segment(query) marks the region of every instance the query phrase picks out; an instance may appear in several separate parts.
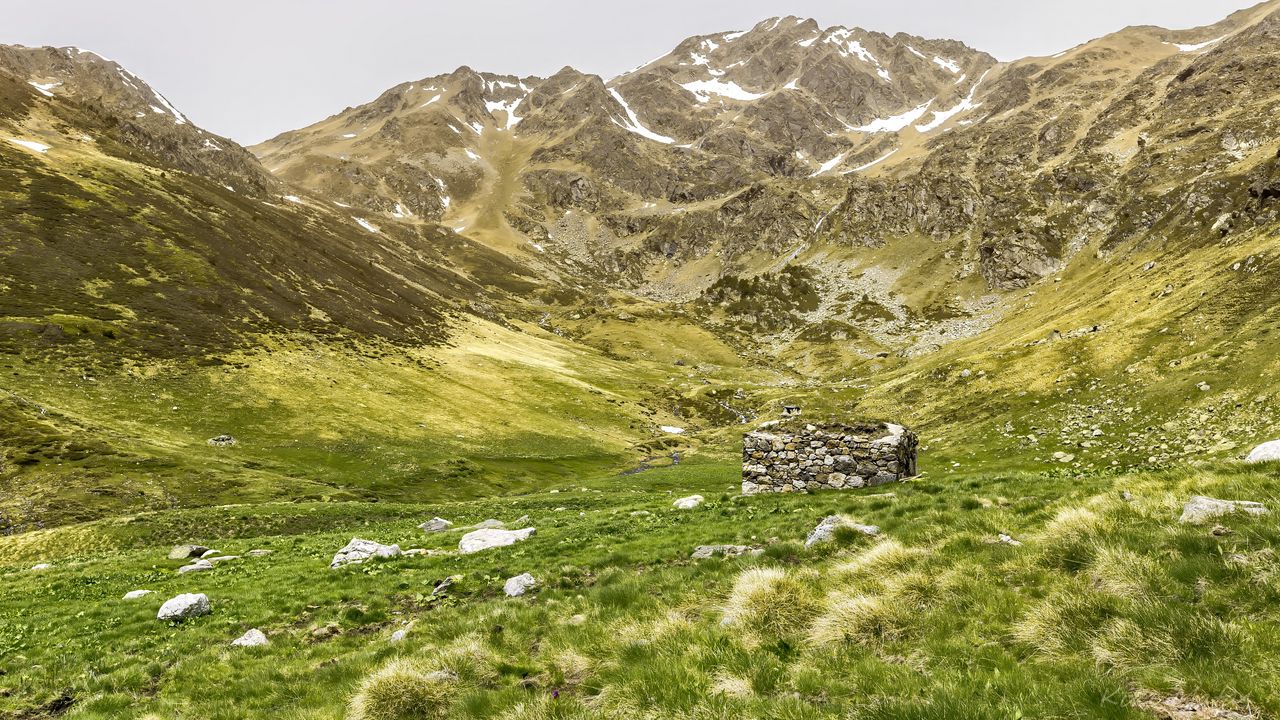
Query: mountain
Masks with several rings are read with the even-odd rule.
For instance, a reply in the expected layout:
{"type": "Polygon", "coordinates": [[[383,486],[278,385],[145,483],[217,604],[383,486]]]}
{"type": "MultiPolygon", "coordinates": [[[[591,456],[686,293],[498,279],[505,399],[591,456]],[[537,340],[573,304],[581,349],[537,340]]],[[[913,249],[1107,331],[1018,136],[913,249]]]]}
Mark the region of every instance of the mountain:
{"type": "Polygon", "coordinates": [[[650,467],[675,455],[731,453],[741,426],[772,417],[780,403],[801,404],[818,416],[892,416],[919,428],[937,462],[1037,468],[1061,444],[1081,471],[1227,456],[1272,432],[1273,308],[1278,150],[1269,127],[1278,98],[1275,0],[1197,30],[1130,27],[1052,56],[1004,62],[954,41],[877,33],[788,17],[682,41],[668,54],[610,80],[566,68],[544,79],[459,70],[394,86],[375,100],[246,150],[200,129],[129,71],[84,50],[5,48],[0,53],[0,122],[6,262],[0,266],[0,342],[7,370],[3,481],[10,527],[99,516],[125,509],[291,497],[361,499],[532,489],[581,469],[650,467]],[[229,454],[204,442],[222,432],[248,438],[229,454]],[[1080,436],[1096,425],[1117,433],[1104,441],[1080,436]]]}
{"type": "MultiPolygon", "coordinates": [[[[1272,0],[1200,29],[1126,28],[1054,55],[1002,62],[960,43],[772,17],[748,29],[687,38],[666,55],[610,80],[566,68],[544,79],[459,70],[398,85],[368,103],[248,149],[204,130],[133,73],[86,50],[0,46],[0,718],[722,718],[1259,718],[1280,716],[1277,463],[1245,460],[1280,435],[1280,0],[1272,0]],[[908,426],[919,440],[918,475],[888,487],[743,495],[744,434],[829,423],[908,426]],[[171,617],[175,604],[209,617],[171,617]],[[469,552],[495,536],[512,544],[469,552]]],[[[797,454],[779,434],[769,448],[845,467],[841,440],[797,454]]]]}

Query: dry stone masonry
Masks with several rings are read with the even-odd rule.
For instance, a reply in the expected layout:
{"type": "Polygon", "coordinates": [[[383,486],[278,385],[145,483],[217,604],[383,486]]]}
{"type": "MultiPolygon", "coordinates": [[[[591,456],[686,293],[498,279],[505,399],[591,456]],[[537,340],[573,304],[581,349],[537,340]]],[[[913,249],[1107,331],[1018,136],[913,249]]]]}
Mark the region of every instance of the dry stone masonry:
{"type": "Polygon", "coordinates": [[[888,423],[866,423],[854,425],[806,425],[801,429],[775,429],[744,434],[742,492],[746,495],[766,493],[806,492],[823,489],[861,488],[899,480],[916,475],[917,435],[902,426],[888,423]]]}

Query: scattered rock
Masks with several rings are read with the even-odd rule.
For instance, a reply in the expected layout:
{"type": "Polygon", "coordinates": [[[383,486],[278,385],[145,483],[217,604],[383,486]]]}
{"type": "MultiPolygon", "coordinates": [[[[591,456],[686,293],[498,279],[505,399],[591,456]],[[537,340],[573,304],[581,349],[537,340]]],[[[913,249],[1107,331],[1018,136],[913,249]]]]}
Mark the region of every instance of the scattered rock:
{"type": "Polygon", "coordinates": [[[1069,463],[1075,460],[1074,454],[1058,451],[1053,454],[1053,459],[1058,462],[1063,463],[1069,463]]]}
{"type": "Polygon", "coordinates": [[[1120,493],[1120,498],[1125,502],[1131,502],[1133,497],[1131,493],[1127,490],[1122,490],[1120,493]]]}
{"type": "Polygon", "coordinates": [[[569,618],[569,624],[574,625],[583,625],[586,621],[586,616],[583,614],[575,614],[569,618]]]}
{"type": "Polygon", "coordinates": [[[489,529],[505,529],[506,525],[504,522],[491,518],[471,526],[474,530],[489,529]]]}
{"type": "Polygon", "coordinates": [[[245,556],[252,557],[263,557],[271,555],[273,551],[266,549],[254,549],[247,552],[245,556]]]}
{"type": "Polygon", "coordinates": [[[466,554],[472,553],[492,548],[509,546],[524,540],[536,533],[536,528],[530,527],[519,530],[509,530],[493,528],[480,529],[464,534],[459,543],[459,552],[466,554]]]}
{"type": "Polygon", "coordinates": [[[133,600],[141,598],[154,593],[152,590],[140,589],[127,592],[122,598],[124,601],[133,600]]]}
{"type": "Polygon", "coordinates": [[[1137,705],[1161,720],[1252,720],[1253,716],[1218,707],[1180,696],[1164,696],[1153,693],[1148,693],[1139,697],[1137,705]]]}
{"type": "Polygon", "coordinates": [[[407,557],[418,556],[425,556],[433,554],[430,550],[422,548],[411,548],[403,551],[402,554],[407,557]]]}
{"type": "Polygon", "coordinates": [[[178,574],[185,574],[193,572],[212,570],[214,566],[210,561],[201,559],[177,569],[178,574]]]}
{"type": "Polygon", "coordinates": [[[432,519],[417,526],[425,532],[430,533],[442,532],[447,530],[452,527],[453,523],[447,520],[437,517],[432,519]]]}
{"type": "Polygon", "coordinates": [[[165,602],[158,610],[157,619],[168,621],[179,621],[210,614],[212,610],[208,597],[204,593],[193,594],[189,593],[178,595],[165,602]]]}
{"type": "Polygon", "coordinates": [[[173,560],[181,560],[201,557],[204,553],[209,551],[208,547],[197,545],[179,545],[172,548],[168,555],[168,559],[173,560]]]}
{"type": "Polygon", "coordinates": [[[228,447],[235,446],[238,441],[232,436],[228,434],[222,434],[208,440],[207,444],[214,447],[228,447]]]}
{"type": "Polygon", "coordinates": [[[47,570],[52,568],[52,565],[49,563],[40,563],[32,566],[30,569],[32,571],[42,571],[47,570]]]}
{"type": "Polygon", "coordinates": [[[335,623],[329,623],[325,625],[315,628],[310,632],[310,636],[313,641],[321,641],[338,635],[342,633],[341,627],[335,623]]]}
{"type": "Polygon", "coordinates": [[[644,510],[639,510],[628,513],[632,517],[647,517],[651,515],[650,511],[644,510]]]}
{"type": "Polygon", "coordinates": [[[1267,508],[1260,503],[1249,501],[1237,501],[1216,499],[1203,496],[1194,496],[1185,504],[1183,513],[1179,519],[1181,523],[1199,524],[1211,519],[1231,514],[1239,511],[1254,515],[1262,515],[1268,512],[1267,508]]]}
{"type": "Polygon", "coordinates": [[[837,530],[843,527],[847,527],[865,535],[874,537],[880,534],[880,527],[859,524],[841,516],[834,515],[823,519],[808,536],[805,542],[805,548],[818,543],[828,542],[833,539],[837,530]]]}
{"type": "Polygon", "coordinates": [[[1215,525],[1211,530],[1212,535],[1221,537],[1233,534],[1233,531],[1229,528],[1225,527],[1221,525],[1215,525]]]}
{"type": "Polygon", "coordinates": [[[385,545],[372,541],[354,538],[335,555],[329,567],[335,568],[350,564],[362,563],[371,558],[386,558],[399,556],[401,551],[398,545],[385,545]]]}
{"type": "Polygon", "coordinates": [[[1007,534],[1002,533],[997,536],[997,543],[1004,544],[1011,546],[1018,547],[1022,545],[1022,543],[1011,536],[1007,534]]]}
{"type": "Polygon", "coordinates": [[[401,642],[406,638],[409,628],[402,628],[393,632],[387,641],[393,644],[401,642]]]}
{"type": "Polygon", "coordinates": [[[440,597],[446,595],[448,591],[460,576],[448,576],[435,585],[431,594],[432,597],[440,597]]]}
{"type": "Polygon", "coordinates": [[[696,508],[704,502],[704,497],[700,495],[693,495],[676,500],[673,504],[673,508],[685,510],[696,508]]]}
{"type": "Polygon", "coordinates": [[[524,573],[508,579],[504,584],[503,588],[506,595],[511,597],[515,597],[523,595],[538,584],[536,580],[530,573],[524,573]]]}
{"type": "Polygon", "coordinates": [[[736,557],[748,554],[760,554],[764,551],[758,547],[738,545],[719,544],[721,545],[706,545],[698,546],[691,554],[691,559],[708,559],[718,555],[725,557],[736,557]]]}
{"type": "Polygon", "coordinates": [[[270,642],[267,636],[260,630],[255,628],[249,630],[230,644],[234,647],[256,647],[268,645],[270,642]]]}
{"type": "Polygon", "coordinates": [[[210,549],[202,553],[199,557],[203,559],[212,557],[212,556],[221,554],[219,550],[214,549],[210,549]]]}
{"type": "Polygon", "coordinates": [[[215,565],[221,562],[231,560],[240,559],[240,556],[234,555],[219,555],[203,558],[200,562],[207,562],[215,565]]]}
{"type": "Polygon", "coordinates": [[[526,525],[530,522],[530,517],[526,514],[515,520],[512,524],[517,526],[526,525]]]}
{"type": "Polygon", "coordinates": [[[1250,452],[1245,461],[1246,463],[1251,464],[1274,461],[1280,461],[1280,440],[1274,440],[1257,446],[1250,452]]]}

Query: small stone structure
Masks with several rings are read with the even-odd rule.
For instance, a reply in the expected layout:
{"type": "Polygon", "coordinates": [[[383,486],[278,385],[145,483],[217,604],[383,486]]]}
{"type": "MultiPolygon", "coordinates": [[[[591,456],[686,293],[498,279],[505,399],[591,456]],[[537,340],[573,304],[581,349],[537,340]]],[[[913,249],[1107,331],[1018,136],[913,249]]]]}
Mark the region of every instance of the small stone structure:
{"type": "Polygon", "coordinates": [[[776,428],[744,434],[743,443],[743,474],[742,493],[746,495],[783,492],[808,492],[813,490],[859,488],[896,481],[916,475],[917,435],[902,426],[888,423],[864,423],[852,425],[807,425],[797,428],[776,428]]]}

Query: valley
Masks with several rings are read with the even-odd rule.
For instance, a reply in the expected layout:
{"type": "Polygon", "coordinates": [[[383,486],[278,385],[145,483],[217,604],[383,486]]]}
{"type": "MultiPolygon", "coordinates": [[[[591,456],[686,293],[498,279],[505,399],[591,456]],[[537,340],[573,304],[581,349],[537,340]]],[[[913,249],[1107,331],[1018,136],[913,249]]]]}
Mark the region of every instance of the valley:
{"type": "Polygon", "coordinates": [[[1206,523],[1179,516],[1194,495],[1280,506],[1276,462],[1244,460],[1280,434],[1280,0],[1270,0],[1202,28],[1129,27],[1050,56],[1004,61],[956,41],[831,26],[791,16],[682,41],[668,54],[609,80],[567,67],[545,78],[460,69],[395,85],[372,101],[247,148],[199,127],[130,69],[81,48],[0,46],[0,718],[932,718],[976,717],[1263,718],[1277,715],[1276,515],[1231,507],[1206,523]],[[919,474],[900,483],[835,492],[742,495],[742,434],[780,422],[791,406],[802,424],[889,420],[920,436],[919,474]],[[459,538],[486,521],[537,530],[513,545],[466,553],[459,538]],[[397,555],[329,570],[329,559],[354,537],[397,546],[397,555]],[[163,601],[203,592],[211,614],[173,622],[156,619],[163,601]],[[806,545],[806,535],[831,515],[878,531],[806,545]],[[195,571],[164,554],[185,543],[217,550],[195,571]],[[508,597],[503,582],[529,572],[529,593],[508,597]],[[266,646],[229,644],[255,628],[266,646]],[[439,533],[418,527],[436,517],[454,526],[439,533]]]}

